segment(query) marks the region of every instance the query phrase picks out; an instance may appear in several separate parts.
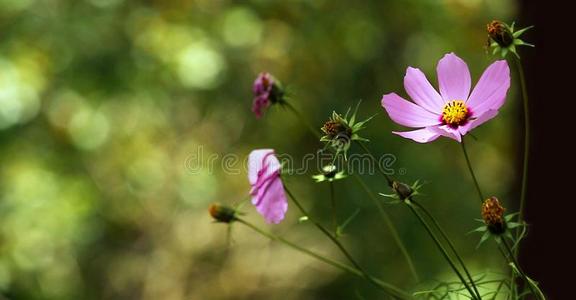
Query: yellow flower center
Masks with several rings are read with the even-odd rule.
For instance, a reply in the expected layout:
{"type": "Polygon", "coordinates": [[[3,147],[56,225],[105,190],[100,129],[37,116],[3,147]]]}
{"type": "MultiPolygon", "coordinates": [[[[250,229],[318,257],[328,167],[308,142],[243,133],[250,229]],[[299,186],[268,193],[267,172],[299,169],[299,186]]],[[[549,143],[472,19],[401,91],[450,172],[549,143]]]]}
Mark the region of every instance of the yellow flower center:
{"type": "Polygon", "coordinates": [[[461,125],[464,125],[470,116],[470,112],[466,106],[464,101],[460,100],[452,100],[444,106],[441,119],[443,123],[455,128],[461,125]]]}

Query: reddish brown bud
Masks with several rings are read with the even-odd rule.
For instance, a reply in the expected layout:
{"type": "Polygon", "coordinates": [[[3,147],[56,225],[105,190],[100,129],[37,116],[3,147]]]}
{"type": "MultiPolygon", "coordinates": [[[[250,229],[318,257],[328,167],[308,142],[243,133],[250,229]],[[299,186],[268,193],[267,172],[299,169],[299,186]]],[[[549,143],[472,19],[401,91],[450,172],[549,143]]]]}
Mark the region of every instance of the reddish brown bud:
{"type": "Polygon", "coordinates": [[[218,222],[229,223],[235,220],[236,220],[236,211],[233,209],[229,207],[218,204],[211,204],[208,210],[211,216],[218,222]]]}
{"type": "Polygon", "coordinates": [[[504,23],[500,21],[495,20],[487,24],[487,30],[489,37],[499,45],[504,48],[510,46],[513,42],[514,38],[508,26],[504,23]]]}
{"type": "Polygon", "coordinates": [[[492,196],[484,201],[482,205],[482,217],[486,225],[491,233],[496,234],[500,234],[504,233],[506,229],[506,225],[504,217],[505,208],[500,205],[499,201],[496,197],[492,196]]]}

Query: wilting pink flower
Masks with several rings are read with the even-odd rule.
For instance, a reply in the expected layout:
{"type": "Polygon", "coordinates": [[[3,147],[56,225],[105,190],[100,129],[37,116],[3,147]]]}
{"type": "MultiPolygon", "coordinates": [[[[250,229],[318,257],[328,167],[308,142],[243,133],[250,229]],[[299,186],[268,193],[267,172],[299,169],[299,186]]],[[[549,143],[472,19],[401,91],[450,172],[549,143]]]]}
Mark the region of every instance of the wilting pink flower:
{"type": "Polygon", "coordinates": [[[419,69],[408,67],[404,80],[404,86],[409,96],[414,102],[408,101],[394,93],[384,95],[381,103],[393,121],[404,126],[421,129],[402,132],[392,132],[398,135],[422,143],[430,142],[441,136],[448,137],[461,142],[462,136],[474,128],[496,116],[500,107],[504,104],[505,98],[510,85],[510,74],[508,65],[505,60],[500,60],[493,63],[486,69],[470,94],[471,78],[466,63],[453,53],[448,53],[440,60],[437,66],[437,72],[440,94],[435,90],[419,69]]]}
{"type": "Polygon", "coordinates": [[[280,84],[273,76],[266,72],[263,72],[258,75],[253,85],[254,100],[253,101],[252,110],[255,114],[258,119],[263,115],[263,111],[272,104],[283,101],[282,96],[283,96],[283,92],[280,86],[280,84]]]}
{"type": "Polygon", "coordinates": [[[281,165],[272,149],[258,149],[251,152],[249,156],[249,167],[248,171],[249,181],[252,187],[250,193],[252,197],[252,202],[255,206],[258,212],[265,218],[268,223],[278,223],[283,220],[288,207],[287,201],[280,175],[281,165]]]}

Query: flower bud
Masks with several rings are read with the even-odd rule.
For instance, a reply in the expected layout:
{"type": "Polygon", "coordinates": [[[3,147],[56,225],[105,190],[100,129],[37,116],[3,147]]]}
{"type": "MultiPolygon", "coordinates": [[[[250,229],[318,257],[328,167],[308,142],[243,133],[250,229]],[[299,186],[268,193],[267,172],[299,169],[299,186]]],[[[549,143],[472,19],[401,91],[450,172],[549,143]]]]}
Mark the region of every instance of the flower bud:
{"type": "Polygon", "coordinates": [[[514,41],[514,37],[508,26],[504,23],[500,21],[495,20],[487,24],[487,29],[489,37],[499,45],[505,48],[511,45],[514,41]]]}
{"type": "Polygon", "coordinates": [[[263,115],[265,109],[269,106],[276,103],[282,103],[284,100],[284,91],[281,86],[280,82],[274,78],[271,74],[264,72],[260,73],[254,82],[253,87],[254,98],[253,103],[252,110],[255,114],[258,119],[263,115]]]}
{"type": "Polygon", "coordinates": [[[233,208],[226,206],[225,206],[218,204],[211,204],[208,210],[211,216],[218,222],[229,223],[236,220],[236,212],[233,208]]]}
{"type": "Polygon", "coordinates": [[[410,197],[413,193],[413,189],[409,186],[401,182],[395,181],[392,183],[392,187],[397,196],[401,199],[399,200],[404,200],[410,197]]]}
{"type": "Polygon", "coordinates": [[[499,235],[504,233],[506,230],[506,223],[504,217],[505,208],[500,205],[499,201],[496,197],[492,196],[484,201],[482,205],[482,217],[488,229],[491,233],[499,235]]]}

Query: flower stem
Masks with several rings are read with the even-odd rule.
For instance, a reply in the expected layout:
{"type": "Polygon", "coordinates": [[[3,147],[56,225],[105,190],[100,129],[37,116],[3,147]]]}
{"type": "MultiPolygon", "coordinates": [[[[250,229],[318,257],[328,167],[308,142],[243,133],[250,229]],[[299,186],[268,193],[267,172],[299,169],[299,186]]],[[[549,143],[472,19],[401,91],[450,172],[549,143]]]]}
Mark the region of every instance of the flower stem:
{"type": "MultiPolygon", "coordinates": [[[[253,230],[266,237],[280,242],[298,251],[308,255],[339,269],[354,275],[364,278],[365,274],[359,270],[316,253],[293,243],[281,237],[265,231],[242,219],[237,217],[235,220],[247,226],[253,230]]],[[[372,278],[371,282],[384,291],[399,299],[413,299],[413,297],[404,291],[391,284],[387,283],[375,278],[372,278]]]]}
{"type": "Polygon", "coordinates": [[[335,195],[334,183],[331,181],[329,182],[330,196],[331,208],[332,216],[332,220],[334,228],[334,236],[338,238],[338,228],[337,213],[335,195]]]}
{"type": "MultiPolygon", "coordinates": [[[[420,281],[413,262],[394,225],[387,213],[384,210],[380,201],[376,198],[374,193],[370,189],[358,175],[354,173],[354,176],[359,182],[363,188],[377,206],[380,214],[389,228],[396,242],[408,264],[412,274],[417,282],[420,281]]],[[[290,104],[286,102],[285,104],[287,108],[293,112],[300,121],[306,125],[310,132],[312,134],[319,138],[321,137],[318,131],[316,130],[305,120],[300,112],[290,104]]],[[[367,147],[363,143],[358,142],[367,154],[368,153],[372,160],[378,167],[378,169],[386,179],[389,186],[392,186],[392,178],[382,170],[380,165],[367,147]]]]}
{"type": "Polygon", "coordinates": [[[480,188],[479,184],[472,167],[466,148],[464,137],[462,137],[461,146],[462,146],[462,150],[464,154],[467,164],[470,173],[473,180],[480,199],[481,204],[484,200],[484,197],[480,188]]]}
{"type": "Polygon", "coordinates": [[[514,253],[506,241],[505,238],[501,238],[502,243],[507,251],[508,252],[508,256],[509,262],[515,266],[519,274],[523,279],[533,295],[537,297],[537,298],[541,300],[545,300],[545,297],[543,293],[537,286],[532,279],[529,278],[524,272],[521,268],[518,262],[514,256],[514,253]]]}
{"type": "Polygon", "coordinates": [[[428,210],[422,205],[411,198],[410,200],[431,220],[433,224],[444,239],[447,242],[450,249],[456,257],[459,263],[463,269],[471,285],[479,299],[481,299],[481,296],[472,277],[465,264],[463,260],[458,253],[455,248],[453,244],[447,235],[438,222],[428,210]]]}
{"type": "MultiPolygon", "coordinates": [[[[518,219],[521,224],[524,219],[524,214],[527,190],[528,170],[529,151],[530,145],[530,128],[529,105],[527,90],[524,73],[523,67],[521,61],[516,58],[515,63],[519,77],[521,87],[523,103],[524,117],[524,146],[523,169],[521,186],[521,190],[519,211],[519,215],[518,219]]],[[[514,258],[517,258],[519,246],[514,251],[514,258]]],[[[520,230],[518,230],[516,236],[519,237],[520,230]]]]}
{"type": "Polygon", "coordinates": [[[393,183],[393,181],[390,175],[387,174],[383,169],[378,160],[377,160],[369,149],[368,147],[361,142],[357,141],[357,143],[370,157],[373,162],[377,167],[377,168],[379,171],[385,178],[389,186],[391,187],[393,183]]]}
{"type": "Polygon", "coordinates": [[[311,125],[304,117],[293,105],[288,102],[282,102],[283,106],[285,107],[293,113],[294,113],[301,123],[305,125],[310,132],[316,137],[320,140],[321,136],[320,132],[311,125]]]}
{"type": "Polygon", "coordinates": [[[410,200],[406,200],[405,202],[423,226],[433,240],[440,251],[451,267],[470,294],[473,299],[479,299],[478,297],[470,287],[467,282],[463,277],[444,247],[430,227],[414,207],[412,202],[410,200]]]}
{"type": "Polygon", "coordinates": [[[379,213],[389,229],[391,233],[393,238],[400,249],[403,255],[416,282],[420,282],[420,280],[414,264],[404,244],[401,239],[399,234],[390,217],[386,212],[381,202],[379,201],[374,193],[362,179],[358,174],[352,174],[369,197],[376,205],[379,213]]]}
{"type": "Polygon", "coordinates": [[[333,235],[321,224],[311,217],[307,211],[299,202],[286,186],[284,188],[286,192],[301,212],[303,214],[308,217],[309,220],[323,233],[331,240],[355,268],[363,274],[363,277],[372,283],[378,285],[378,284],[372,276],[368,274],[352,256],[339,240],[333,235]]]}

